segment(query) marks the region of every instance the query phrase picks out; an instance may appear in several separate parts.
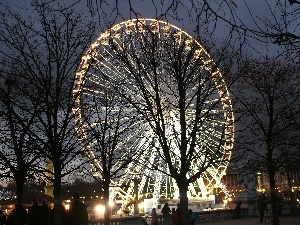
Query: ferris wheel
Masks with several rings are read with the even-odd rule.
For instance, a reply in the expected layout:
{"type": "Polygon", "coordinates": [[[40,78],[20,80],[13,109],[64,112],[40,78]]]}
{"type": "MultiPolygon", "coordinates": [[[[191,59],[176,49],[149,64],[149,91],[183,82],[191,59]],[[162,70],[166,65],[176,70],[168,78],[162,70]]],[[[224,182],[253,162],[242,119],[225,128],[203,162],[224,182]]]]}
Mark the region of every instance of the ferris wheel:
{"type": "MultiPolygon", "coordinates": [[[[176,80],[171,75],[174,65],[173,59],[177,57],[173,52],[180,52],[183,59],[189,62],[187,69],[192,75],[188,83],[186,100],[189,104],[186,113],[186,124],[192,124],[195,119],[196,110],[194,101],[195,92],[203,88],[203,103],[200,113],[203,118],[197,132],[199,157],[193,158],[191,174],[197,170],[198,165],[205,161],[200,149],[204,147],[210,149],[212,153],[218,148],[219,163],[210,166],[189,188],[189,197],[205,196],[217,188],[226,189],[221,181],[231,157],[234,139],[234,119],[231,99],[224,78],[205,49],[187,33],[177,27],[166,22],[153,19],[132,19],[115,25],[101,35],[90,47],[84,56],[76,73],[73,91],[76,104],[73,109],[79,139],[88,158],[92,161],[91,165],[94,171],[101,173],[102,168],[101,161],[97,156],[95,149],[96,140],[88,139],[88,132],[91,127],[103,120],[104,112],[95,109],[95,101],[104,99],[108,92],[113,100],[110,106],[113,116],[122,111],[121,117],[124,124],[121,130],[130,129],[118,145],[120,149],[124,147],[138,151],[138,159],[146,163],[137,164],[133,162],[126,167],[121,178],[113,182],[112,193],[118,194],[125,198],[132,198],[134,190],[134,180],[138,171],[139,181],[138,192],[152,198],[154,207],[159,198],[177,198],[179,194],[175,181],[170,177],[165,175],[169,171],[164,161],[160,159],[161,151],[158,138],[149,119],[150,114],[145,113],[151,103],[153,111],[158,106],[145,100],[146,95],[155,102],[153,84],[154,74],[159,74],[159,93],[166,131],[165,131],[172,154],[172,160],[174,164],[179,163],[178,138],[181,133],[180,128],[179,111],[176,106],[178,101],[176,80]],[[156,164],[159,170],[152,170],[148,165],[156,164]],[[121,96],[115,93],[120,93],[128,101],[122,100],[121,96]],[[130,119],[135,118],[134,122],[126,123],[130,119]],[[137,87],[142,84],[144,90],[137,87]],[[189,54],[193,48],[193,56],[189,54]],[[150,51],[155,47],[156,51],[150,51]],[[122,189],[121,185],[127,189],[122,189]]],[[[187,133],[193,132],[187,128],[187,133]]],[[[99,108],[105,110],[104,105],[99,108]]],[[[118,159],[122,162],[122,156],[118,159]]],[[[120,165],[115,161],[116,166],[120,165]]]]}

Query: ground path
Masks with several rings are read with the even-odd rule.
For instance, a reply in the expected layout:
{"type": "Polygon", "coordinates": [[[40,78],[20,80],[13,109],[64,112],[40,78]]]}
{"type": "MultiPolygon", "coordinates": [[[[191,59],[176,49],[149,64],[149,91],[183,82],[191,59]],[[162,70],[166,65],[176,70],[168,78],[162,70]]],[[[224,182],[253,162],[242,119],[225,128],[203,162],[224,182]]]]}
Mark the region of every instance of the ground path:
{"type": "MultiPolygon", "coordinates": [[[[201,225],[199,224],[208,225],[254,225],[263,224],[261,225],[267,224],[265,225],[269,224],[272,225],[272,222],[270,220],[267,222],[259,223],[259,217],[251,217],[249,218],[245,218],[228,220],[222,221],[208,222],[204,222],[196,223],[196,225],[201,225]]],[[[300,225],[300,218],[299,216],[295,217],[287,216],[285,216],[280,218],[281,223],[279,224],[284,225],[300,225]]]]}

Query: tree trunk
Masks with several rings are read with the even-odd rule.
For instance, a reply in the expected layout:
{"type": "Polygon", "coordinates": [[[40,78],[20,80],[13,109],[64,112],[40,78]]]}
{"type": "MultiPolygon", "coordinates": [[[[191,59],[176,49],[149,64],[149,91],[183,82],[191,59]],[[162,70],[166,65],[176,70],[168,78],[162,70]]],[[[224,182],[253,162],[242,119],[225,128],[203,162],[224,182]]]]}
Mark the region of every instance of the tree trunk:
{"type": "Polygon", "coordinates": [[[61,225],[61,209],[62,205],[61,196],[61,174],[60,165],[56,166],[54,163],[54,172],[55,170],[54,177],[53,185],[54,187],[53,193],[54,197],[54,220],[53,220],[55,225],[61,225]]]}
{"type": "Polygon", "coordinates": [[[188,182],[182,182],[178,183],[179,192],[180,196],[180,225],[187,225],[188,223],[188,196],[187,198],[188,184],[189,186],[188,182]]]}
{"type": "Polygon", "coordinates": [[[17,196],[15,205],[13,221],[13,225],[23,225],[24,220],[23,209],[22,201],[23,197],[23,193],[24,181],[20,180],[16,180],[16,196],[17,196]]]}
{"type": "Polygon", "coordinates": [[[110,214],[109,197],[109,184],[104,183],[103,186],[104,196],[103,200],[104,199],[105,204],[104,219],[104,225],[110,225],[110,214]]]}
{"type": "Polygon", "coordinates": [[[275,178],[274,180],[275,175],[275,171],[270,171],[269,174],[270,187],[271,203],[272,213],[273,225],[280,225],[280,221],[278,213],[278,198],[275,187],[275,178]]]}

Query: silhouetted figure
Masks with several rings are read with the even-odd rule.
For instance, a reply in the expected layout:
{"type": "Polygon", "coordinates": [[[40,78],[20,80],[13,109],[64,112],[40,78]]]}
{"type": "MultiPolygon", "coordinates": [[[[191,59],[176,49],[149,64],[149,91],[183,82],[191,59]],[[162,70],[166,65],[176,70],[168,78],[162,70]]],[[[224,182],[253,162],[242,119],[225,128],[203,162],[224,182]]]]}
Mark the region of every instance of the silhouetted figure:
{"type": "Polygon", "coordinates": [[[278,216],[281,216],[282,215],[283,203],[284,199],[282,194],[280,192],[278,195],[278,216]]]}
{"type": "Polygon", "coordinates": [[[39,207],[38,202],[37,200],[33,200],[33,202],[32,206],[29,207],[28,212],[28,225],[39,225],[40,214],[39,213],[39,207]]]}
{"type": "Polygon", "coordinates": [[[88,217],[87,208],[84,203],[80,202],[78,193],[74,193],[73,196],[73,202],[71,203],[68,215],[68,225],[88,225],[88,217]]]}
{"type": "Polygon", "coordinates": [[[43,205],[39,206],[39,225],[48,225],[49,223],[49,217],[50,211],[49,206],[47,200],[44,199],[42,204],[43,205]]]}
{"type": "Polygon", "coordinates": [[[161,211],[161,212],[163,215],[163,221],[164,225],[169,225],[170,223],[170,217],[171,209],[169,207],[168,203],[166,202],[163,207],[161,211]]]}
{"type": "Polygon", "coordinates": [[[189,220],[188,225],[195,225],[196,220],[196,216],[191,209],[188,210],[189,220]]]}
{"type": "Polygon", "coordinates": [[[7,221],[7,225],[13,225],[15,223],[21,224],[25,224],[29,225],[29,223],[27,221],[28,216],[27,213],[26,209],[24,209],[22,205],[20,205],[16,204],[15,207],[9,215],[8,214],[7,221]]]}
{"type": "Polygon", "coordinates": [[[241,205],[242,203],[240,199],[238,198],[236,201],[236,205],[235,209],[237,216],[237,218],[241,218],[241,205]]]}
{"type": "Polygon", "coordinates": [[[1,209],[0,218],[0,225],[7,225],[7,220],[6,216],[2,210],[1,209]]]}
{"type": "Polygon", "coordinates": [[[173,224],[174,225],[178,225],[178,212],[174,209],[176,208],[172,208],[171,220],[173,224]]]}
{"type": "MultiPolygon", "coordinates": [[[[68,222],[68,217],[67,212],[64,206],[62,204],[61,206],[61,225],[69,225],[68,222]]],[[[55,225],[54,222],[55,207],[49,211],[49,225],[55,225]]]]}
{"type": "Polygon", "coordinates": [[[11,213],[7,215],[7,225],[13,225],[13,210],[11,213]]]}
{"type": "Polygon", "coordinates": [[[158,225],[158,216],[156,212],[156,210],[157,209],[153,208],[151,214],[151,225],[158,225]]]}
{"type": "Polygon", "coordinates": [[[267,206],[267,199],[264,193],[263,193],[259,195],[258,194],[257,203],[257,210],[259,211],[260,219],[260,223],[262,223],[264,218],[264,211],[266,210],[267,206]]]}

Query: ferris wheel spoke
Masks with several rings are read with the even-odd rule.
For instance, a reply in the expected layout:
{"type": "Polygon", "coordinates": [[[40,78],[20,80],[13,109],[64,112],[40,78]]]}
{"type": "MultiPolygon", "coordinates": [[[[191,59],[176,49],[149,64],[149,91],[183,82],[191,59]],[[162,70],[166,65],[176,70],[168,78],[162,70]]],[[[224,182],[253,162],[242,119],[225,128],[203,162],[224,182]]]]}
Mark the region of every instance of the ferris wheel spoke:
{"type": "Polygon", "coordinates": [[[106,60],[97,60],[97,64],[94,65],[94,66],[97,70],[97,71],[101,72],[101,74],[107,78],[101,78],[102,81],[111,85],[112,84],[116,85],[117,84],[122,83],[133,84],[133,83],[129,78],[128,76],[124,76],[128,74],[128,70],[125,74],[124,67],[120,67],[115,61],[115,60],[110,60],[110,58],[113,59],[115,56],[108,52],[105,52],[111,56],[112,57],[109,58],[104,55],[104,54],[100,57],[106,60]]]}
{"type": "MultiPolygon", "coordinates": [[[[137,59],[141,58],[139,55],[138,51],[136,51],[128,54],[126,54],[126,62],[121,62],[122,66],[122,72],[126,72],[123,74],[129,74],[134,75],[136,76],[134,72],[132,71],[152,71],[147,69],[149,68],[145,68],[146,65],[142,62],[138,63],[136,63],[137,59]],[[131,68],[131,70],[128,69],[131,68]]],[[[123,51],[122,47],[119,42],[115,41],[114,42],[118,47],[117,49],[122,52],[123,51]]],[[[151,82],[147,81],[146,86],[144,87],[151,86],[151,82]]],[[[125,76],[124,78],[126,79],[127,77],[125,76]]],[[[119,56],[114,56],[117,57],[119,56]]],[[[148,74],[143,74],[146,75],[148,74]]]]}
{"type": "MultiPolygon", "coordinates": [[[[193,196],[199,195],[199,189],[201,194],[208,194],[218,183],[228,164],[233,146],[233,138],[234,120],[231,99],[224,78],[208,53],[197,41],[181,29],[166,22],[149,19],[134,19],[114,25],[110,30],[103,33],[91,46],[83,57],[75,78],[74,92],[75,106],[73,110],[77,127],[78,138],[89,158],[93,161],[92,166],[101,172],[102,166],[92,148],[98,143],[88,132],[103,132],[102,127],[105,116],[110,118],[107,125],[111,131],[115,128],[114,123],[120,122],[119,131],[120,140],[114,149],[118,154],[113,170],[117,170],[129,157],[133,159],[125,169],[119,179],[111,182],[117,186],[123,186],[128,189],[115,188],[112,193],[118,192],[125,198],[129,199],[133,192],[132,171],[143,171],[139,188],[140,193],[145,189],[153,192],[153,208],[161,196],[168,197],[171,191],[174,196],[179,192],[174,180],[167,176],[169,169],[165,163],[155,130],[155,122],[158,118],[166,136],[172,162],[178,169],[180,165],[180,153],[179,148],[181,140],[182,129],[179,117],[179,93],[176,77],[180,71],[185,84],[186,98],[185,115],[187,140],[191,141],[189,137],[197,123],[195,156],[191,156],[192,166],[189,177],[198,171],[200,165],[204,166],[210,162],[214,163],[189,188],[189,193],[193,196]],[[118,98],[117,104],[109,106],[109,115],[104,114],[105,108],[101,105],[111,93],[118,98]],[[181,48],[181,68],[174,69],[179,56],[175,49],[181,48]],[[157,169],[153,170],[156,164],[157,169]]],[[[103,137],[108,141],[108,134],[103,137]]]]}

